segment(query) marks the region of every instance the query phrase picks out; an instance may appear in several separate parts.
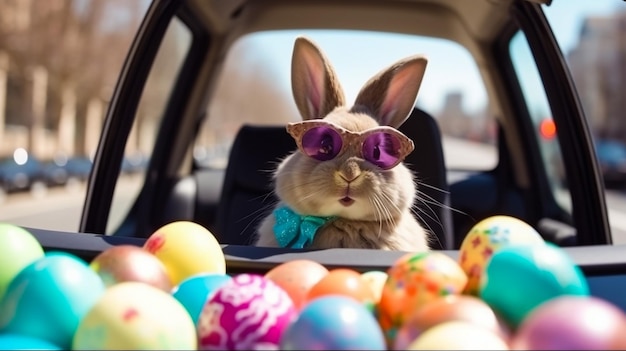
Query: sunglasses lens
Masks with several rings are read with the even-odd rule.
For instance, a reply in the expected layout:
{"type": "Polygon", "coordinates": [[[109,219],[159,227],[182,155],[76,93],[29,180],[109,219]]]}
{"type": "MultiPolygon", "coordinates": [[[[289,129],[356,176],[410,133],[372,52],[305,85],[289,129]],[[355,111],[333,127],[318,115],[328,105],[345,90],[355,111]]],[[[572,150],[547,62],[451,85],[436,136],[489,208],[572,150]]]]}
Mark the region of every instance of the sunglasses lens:
{"type": "Polygon", "coordinates": [[[384,132],[378,132],[370,135],[366,138],[363,144],[363,156],[366,160],[382,169],[389,169],[395,166],[399,162],[400,156],[399,152],[400,148],[400,140],[395,135],[384,132]]]}
{"type": "Polygon", "coordinates": [[[329,127],[323,126],[318,126],[310,129],[303,134],[302,139],[302,151],[308,156],[317,160],[322,161],[330,160],[336,157],[341,150],[342,146],[342,140],[337,131],[329,127]]]}

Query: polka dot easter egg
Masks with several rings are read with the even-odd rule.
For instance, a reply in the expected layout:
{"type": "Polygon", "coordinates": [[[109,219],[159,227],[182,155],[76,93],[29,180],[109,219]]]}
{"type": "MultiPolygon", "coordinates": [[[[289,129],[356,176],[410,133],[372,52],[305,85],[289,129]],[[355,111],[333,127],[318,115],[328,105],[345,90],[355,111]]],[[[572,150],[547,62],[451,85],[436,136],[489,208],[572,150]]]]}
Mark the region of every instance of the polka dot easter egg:
{"type": "Polygon", "coordinates": [[[461,245],[459,253],[459,264],[467,276],[468,281],[463,293],[471,295],[478,295],[481,276],[487,263],[493,254],[501,248],[511,245],[522,244],[536,245],[545,243],[540,234],[531,226],[525,222],[517,218],[503,215],[499,215],[486,218],[479,222],[471,228],[461,245]]]}
{"type": "Polygon", "coordinates": [[[460,294],[467,283],[467,277],[461,268],[455,260],[443,253],[435,251],[418,253],[408,253],[400,257],[387,271],[388,278],[383,288],[377,311],[380,324],[389,344],[392,345],[398,328],[408,320],[416,310],[441,296],[452,294],[460,294]]]}

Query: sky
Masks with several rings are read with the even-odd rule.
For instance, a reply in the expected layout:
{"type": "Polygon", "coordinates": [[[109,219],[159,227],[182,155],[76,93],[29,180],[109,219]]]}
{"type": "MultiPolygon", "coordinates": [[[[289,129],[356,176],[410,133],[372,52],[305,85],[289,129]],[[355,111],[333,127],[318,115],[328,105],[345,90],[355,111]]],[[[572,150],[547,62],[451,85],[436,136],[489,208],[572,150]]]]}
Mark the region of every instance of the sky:
{"type": "MultiPolygon", "coordinates": [[[[429,62],[422,86],[418,96],[418,104],[430,111],[437,111],[442,107],[444,94],[451,90],[462,91],[464,98],[464,106],[470,113],[479,110],[485,106],[486,96],[477,68],[473,63],[467,51],[456,44],[439,40],[416,40],[411,37],[384,36],[362,38],[334,33],[306,32],[322,49],[331,61],[344,88],[348,101],[352,102],[363,83],[370,77],[386,66],[406,56],[417,54],[423,54],[428,57],[429,62]]],[[[576,46],[583,18],[589,15],[608,15],[622,8],[626,11],[626,3],[622,0],[553,0],[552,5],[543,7],[564,53],[576,46]]],[[[299,31],[281,39],[270,36],[258,38],[259,53],[276,64],[277,82],[284,82],[284,89],[290,90],[290,63],[293,46],[293,36],[304,32],[299,31]]]]}

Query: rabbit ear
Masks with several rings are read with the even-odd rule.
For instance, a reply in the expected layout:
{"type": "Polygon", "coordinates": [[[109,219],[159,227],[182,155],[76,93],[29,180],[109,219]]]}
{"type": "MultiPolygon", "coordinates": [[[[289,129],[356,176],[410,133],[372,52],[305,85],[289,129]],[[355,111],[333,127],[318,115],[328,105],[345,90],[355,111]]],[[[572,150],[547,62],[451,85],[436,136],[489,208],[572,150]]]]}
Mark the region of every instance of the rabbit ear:
{"type": "Polygon", "coordinates": [[[427,63],[427,59],[422,56],[412,56],[398,62],[377,74],[366,83],[357,96],[354,109],[365,108],[371,112],[377,120],[380,125],[387,125],[397,128],[407,119],[413,108],[425,71],[427,63]]]}
{"type": "Polygon", "coordinates": [[[307,38],[299,37],[295,41],[292,59],[292,68],[291,75],[293,96],[298,109],[304,120],[322,118],[337,107],[345,104],[345,100],[343,91],[332,67],[325,56],[317,46],[307,38]]]}

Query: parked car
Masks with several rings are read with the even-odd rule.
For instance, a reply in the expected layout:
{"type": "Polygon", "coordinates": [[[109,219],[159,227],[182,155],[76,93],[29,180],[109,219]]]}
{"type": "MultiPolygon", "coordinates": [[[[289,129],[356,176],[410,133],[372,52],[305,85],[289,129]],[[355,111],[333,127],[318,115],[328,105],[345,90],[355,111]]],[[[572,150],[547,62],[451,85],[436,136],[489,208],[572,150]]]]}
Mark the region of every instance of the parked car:
{"type": "Polygon", "coordinates": [[[66,167],[68,160],[65,155],[60,155],[51,159],[43,161],[42,170],[43,176],[48,186],[52,187],[65,185],[67,183],[69,176],[68,172],[65,167],[66,167]]]}
{"type": "Polygon", "coordinates": [[[75,180],[81,182],[86,182],[90,176],[93,166],[93,162],[90,157],[77,155],[69,158],[65,165],[65,169],[67,170],[70,181],[75,180]]]}
{"type": "Polygon", "coordinates": [[[93,164],[90,158],[85,156],[74,156],[68,157],[64,155],[59,155],[50,160],[43,162],[42,167],[43,178],[44,178],[48,186],[52,187],[59,186],[71,186],[79,183],[83,183],[87,181],[92,169],[93,164]]]}
{"type": "Polygon", "coordinates": [[[599,140],[595,145],[602,175],[606,186],[613,188],[624,188],[626,185],[626,144],[618,141],[606,140],[599,140]]]}
{"type": "Polygon", "coordinates": [[[143,172],[147,166],[149,160],[141,153],[133,153],[124,157],[121,166],[121,170],[123,174],[135,174],[143,172]]]}
{"type": "MultiPolygon", "coordinates": [[[[562,53],[542,10],[551,3],[569,0],[394,0],[358,2],[347,0],[321,1],[259,1],[153,0],[138,31],[110,101],[89,181],[79,234],[31,228],[46,250],[64,250],[90,261],[105,249],[121,244],[143,245],[148,237],[165,224],[185,219],[208,227],[222,245],[228,273],[254,272],[264,273],[279,264],[299,258],[315,260],[330,268],[347,267],[362,272],[388,269],[404,252],[340,248],[325,250],[253,247],[251,242],[258,224],[276,202],[271,174],[279,161],[297,147],[285,129],[285,123],[301,120],[288,88],[294,39],[302,35],[316,40],[343,72],[358,73],[358,87],[371,75],[357,69],[379,59],[374,53],[424,54],[430,59],[413,114],[400,129],[415,142],[415,151],[407,157],[419,177],[418,202],[414,209],[423,225],[434,234],[433,249],[455,259],[468,232],[481,220],[498,215],[514,216],[533,226],[543,239],[567,253],[588,279],[592,295],[607,299],[626,311],[625,295],[614,293],[626,289],[626,246],[614,244],[609,224],[602,177],[590,130],[562,53]],[[485,92],[491,144],[469,142],[449,137],[445,129],[461,126],[456,114],[434,118],[424,102],[437,83],[446,80],[466,81],[471,73],[481,83],[469,90],[485,92]],[[135,130],[140,130],[147,162],[137,185],[121,175],[126,149],[135,130]],[[225,168],[205,168],[193,162],[196,147],[223,146],[226,140],[231,144],[225,168]],[[537,122],[550,115],[557,129],[549,147],[540,138],[537,122]],[[551,170],[561,162],[567,187],[560,186],[551,170]],[[283,61],[268,67],[270,54],[283,61]],[[152,115],[145,115],[145,106],[151,107],[152,115]]],[[[379,67],[392,63],[384,56],[379,67]]]]}
{"type": "Polygon", "coordinates": [[[45,192],[46,188],[45,179],[44,179],[42,162],[35,157],[31,155],[23,148],[19,148],[14,151],[13,155],[0,159],[0,190],[4,195],[0,197],[4,197],[7,194],[23,191],[32,190],[33,194],[36,195],[45,192]]]}

